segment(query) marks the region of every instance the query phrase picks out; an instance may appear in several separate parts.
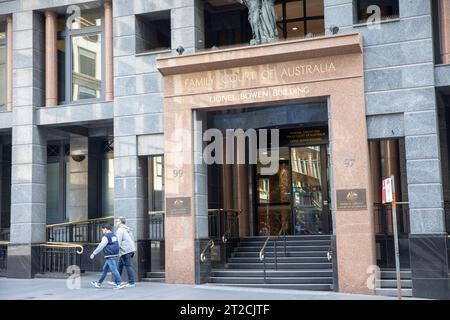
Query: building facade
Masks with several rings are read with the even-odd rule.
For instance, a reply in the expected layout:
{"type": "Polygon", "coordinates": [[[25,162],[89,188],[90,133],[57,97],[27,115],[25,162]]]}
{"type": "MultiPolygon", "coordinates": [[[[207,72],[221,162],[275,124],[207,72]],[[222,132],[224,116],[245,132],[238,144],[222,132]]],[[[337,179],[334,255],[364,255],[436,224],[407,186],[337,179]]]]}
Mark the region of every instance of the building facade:
{"type": "Polygon", "coordinates": [[[89,230],[72,228],[82,222],[89,226],[113,216],[125,216],[137,242],[136,268],[141,279],[155,271],[164,271],[166,283],[216,283],[236,285],[264,285],[373,294],[394,287],[391,276],[394,261],[392,205],[382,203],[382,179],[395,176],[400,262],[405,292],[417,297],[450,298],[448,244],[450,189],[449,159],[450,53],[450,0],[274,0],[279,41],[248,45],[253,37],[248,8],[238,1],[200,0],[124,0],[102,1],[62,0],[0,0],[0,223],[4,269],[7,277],[33,277],[42,271],[43,249],[79,243],[87,247],[94,242],[89,230]],[[222,136],[241,128],[249,148],[238,148],[222,136]],[[215,158],[223,162],[209,163],[202,157],[213,144],[215,158]],[[272,157],[276,156],[276,170],[269,174],[264,172],[272,157]],[[376,269],[381,267],[381,279],[370,285],[376,269]],[[261,278],[267,262],[270,282],[261,278]],[[258,152],[254,162],[249,161],[252,146],[258,152]],[[281,252],[278,266],[277,242],[281,252]]]}

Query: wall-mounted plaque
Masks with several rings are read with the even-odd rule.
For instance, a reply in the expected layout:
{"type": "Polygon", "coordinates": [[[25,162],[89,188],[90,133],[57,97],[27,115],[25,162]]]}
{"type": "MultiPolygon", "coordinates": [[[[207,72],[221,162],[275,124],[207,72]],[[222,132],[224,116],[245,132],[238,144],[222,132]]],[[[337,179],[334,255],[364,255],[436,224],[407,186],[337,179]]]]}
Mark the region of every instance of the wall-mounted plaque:
{"type": "Polygon", "coordinates": [[[318,127],[316,128],[310,128],[288,129],[284,129],[280,130],[280,146],[293,146],[307,144],[328,143],[328,131],[327,127],[318,127]]]}
{"type": "Polygon", "coordinates": [[[347,211],[352,210],[356,210],[367,209],[366,189],[350,189],[346,190],[337,190],[336,192],[337,198],[336,196],[337,204],[337,210],[347,211]]]}
{"type": "Polygon", "coordinates": [[[171,198],[166,198],[166,215],[169,216],[181,216],[190,215],[191,213],[191,197],[175,197],[171,198]]]}

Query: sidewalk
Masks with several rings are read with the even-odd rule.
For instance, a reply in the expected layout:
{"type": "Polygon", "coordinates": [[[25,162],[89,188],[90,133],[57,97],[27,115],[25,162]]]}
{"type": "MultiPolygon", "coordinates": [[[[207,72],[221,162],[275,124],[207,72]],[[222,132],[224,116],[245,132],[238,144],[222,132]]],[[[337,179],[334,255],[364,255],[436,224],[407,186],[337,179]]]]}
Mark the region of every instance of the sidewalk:
{"type": "Polygon", "coordinates": [[[147,283],[143,282],[137,283],[136,288],[126,288],[119,290],[114,290],[105,282],[100,289],[93,288],[89,282],[98,278],[94,273],[81,277],[81,288],[71,290],[66,287],[66,280],[60,279],[14,279],[0,278],[0,300],[14,300],[18,299],[35,300],[156,300],[374,300],[378,299],[389,300],[396,299],[387,297],[358,295],[329,292],[303,291],[251,288],[226,287],[207,285],[179,285],[159,283],[147,283]]]}

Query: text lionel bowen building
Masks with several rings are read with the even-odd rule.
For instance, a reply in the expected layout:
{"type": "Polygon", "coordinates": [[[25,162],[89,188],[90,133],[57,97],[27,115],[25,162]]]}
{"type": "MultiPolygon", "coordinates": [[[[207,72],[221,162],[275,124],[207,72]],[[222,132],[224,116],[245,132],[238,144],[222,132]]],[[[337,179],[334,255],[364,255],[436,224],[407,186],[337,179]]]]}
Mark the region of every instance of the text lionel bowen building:
{"type": "MultiPolygon", "coordinates": [[[[447,236],[450,225],[449,119],[450,95],[450,0],[274,0],[278,40],[249,46],[257,16],[238,1],[198,0],[71,1],[67,0],[0,0],[0,274],[13,278],[59,275],[74,265],[88,272],[99,269],[86,258],[99,237],[99,225],[115,216],[125,215],[137,241],[136,269],[140,279],[192,284],[197,283],[335,291],[385,295],[395,291],[392,206],[381,203],[381,181],[393,174],[399,203],[397,211],[403,295],[449,299],[447,236]],[[211,163],[198,160],[208,145],[205,136],[215,132],[216,153],[243,160],[249,154],[216,136],[229,131],[244,133],[258,152],[258,161],[211,163]],[[278,153],[275,172],[267,175],[262,158],[278,153]],[[374,16],[381,21],[371,25],[374,16]]],[[[261,1],[261,6],[271,6],[271,1],[261,1]]]]}

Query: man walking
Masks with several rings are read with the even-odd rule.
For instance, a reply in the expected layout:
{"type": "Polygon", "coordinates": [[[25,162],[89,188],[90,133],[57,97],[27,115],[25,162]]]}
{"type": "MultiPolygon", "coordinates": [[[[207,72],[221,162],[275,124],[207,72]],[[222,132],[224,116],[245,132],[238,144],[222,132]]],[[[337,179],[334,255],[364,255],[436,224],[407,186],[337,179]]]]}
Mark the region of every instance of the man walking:
{"type": "Polygon", "coordinates": [[[94,259],[96,255],[102,251],[104,255],[105,259],[105,263],[103,267],[102,275],[98,281],[92,281],[91,283],[94,287],[99,288],[104,280],[109,270],[111,270],[111,272],[114,277],[115,284],[113,288],[116,289],[122,289],[124,286],[121,285],[121,277],[118,271],[116,258],[119,254],[119,244],[116,236],[111,230],[111,226],[106,224],[102,226],[103,237],[100,243],[89,258],[94,259]]]}
{"type": "Polygon", "coordinates": [[[128,283],[124,286],[129,287],[135,287],[135,277],[132,265],[132,259],[136,250],[135,247],[134,241],[131,234],[130,227],[126,226],[126,222],[125,218],[121,216],[116,221],[116,231],[119,247],[119,257],[118,271],[120,275],[122,275],[123,267],[125,266],[128,278],[128,283]]]}

